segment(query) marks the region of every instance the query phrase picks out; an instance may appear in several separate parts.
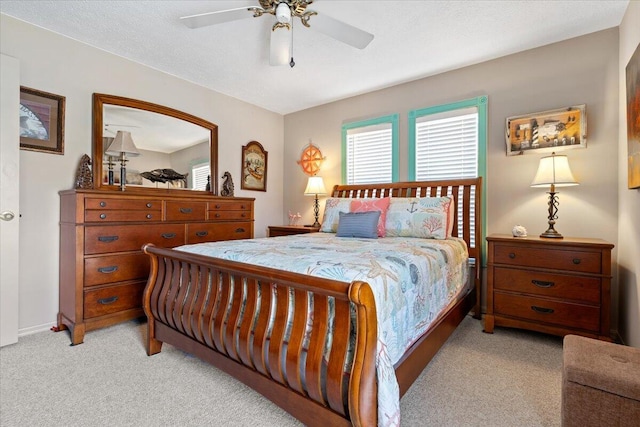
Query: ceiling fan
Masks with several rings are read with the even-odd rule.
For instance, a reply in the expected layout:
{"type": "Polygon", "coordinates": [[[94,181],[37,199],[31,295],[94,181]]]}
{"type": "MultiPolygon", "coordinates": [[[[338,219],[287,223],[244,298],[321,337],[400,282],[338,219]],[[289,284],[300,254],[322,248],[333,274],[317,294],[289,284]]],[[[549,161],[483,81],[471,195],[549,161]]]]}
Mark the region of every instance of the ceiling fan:
{"type": "Polygon", "coordinates": [[[182,17],[179,19],[188,27],[194,29],[251,17],[259,17],[265,14],[270,14],[276,16],[276,21],[272,28],[270,42],[270,65],[282,65],[289,64],[292,68],[295,64],[292,53],[292,21],[294,17],[298,17],[303,25],[356,48],[363,49],[373,40],[374,35],[341,21],[324,14],[306,9],[315,0],[259,0],[259,6],[249,6],[182,17]]]}

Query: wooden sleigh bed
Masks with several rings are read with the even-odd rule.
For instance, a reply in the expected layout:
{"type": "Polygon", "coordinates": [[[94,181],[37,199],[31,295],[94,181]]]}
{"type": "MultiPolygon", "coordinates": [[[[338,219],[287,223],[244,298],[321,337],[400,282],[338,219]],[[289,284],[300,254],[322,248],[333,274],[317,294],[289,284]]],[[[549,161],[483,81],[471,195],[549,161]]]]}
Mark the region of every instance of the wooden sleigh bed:
{"type": "MultiPolygon", "coordinates": [[[[157,354],[165,342],[211,363],[259,392],[307,425],[335,425],[378,426],[376,362],[377,323],[374,293],[367,282],[357,280],[350,283],[147,245],[143,249],[151,258],[151,272],[142,302],[148,319],[147,355],[157,354]],[[330,352],[326,352],[329,310],[334,315],[334,328],[330,352]],[[312,328],[305,341],[305,331],[309,323],[307,301],[313,297],[312,328]],[[350,350],[354,361],[345,373],[345,358],[350,350]]],[[[393,367],[402,396],[470,310],[474,308],[475,317],[480,318],[481,267],[482,263],[481,178],[444,181],[335,186],[331,198],[393,197],[432,197],[448,195],[455,200],[453,236],[462,238],[467,244],[470,259],[474,259],[473,284],[463,297],[449,307],[409,349],[393,367]],[[472,236],[472,222],[476,225],[472,236]]]]}

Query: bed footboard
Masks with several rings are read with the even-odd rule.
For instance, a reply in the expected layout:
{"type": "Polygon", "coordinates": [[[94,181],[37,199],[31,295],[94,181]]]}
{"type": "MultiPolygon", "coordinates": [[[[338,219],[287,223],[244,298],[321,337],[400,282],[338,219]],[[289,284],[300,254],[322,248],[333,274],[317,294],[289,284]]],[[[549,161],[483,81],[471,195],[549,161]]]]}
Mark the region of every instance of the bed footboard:
{"type": "Polygon", "coordinates": [[[145,245],[143,251],[151,256],[151,273],[143,296],[143,306],[148,319],[147,355],[152,355],[161,351],[162,343],[166,342],[209,362],[245,383],[268,398],[307,425],[340,425],[373,426],[377,424],[376,356],[377,326],[374,296],[366,282],[346,283],[172,250],[145,245]],[[355,342],[351,337],[355,327],[355,342]]]}

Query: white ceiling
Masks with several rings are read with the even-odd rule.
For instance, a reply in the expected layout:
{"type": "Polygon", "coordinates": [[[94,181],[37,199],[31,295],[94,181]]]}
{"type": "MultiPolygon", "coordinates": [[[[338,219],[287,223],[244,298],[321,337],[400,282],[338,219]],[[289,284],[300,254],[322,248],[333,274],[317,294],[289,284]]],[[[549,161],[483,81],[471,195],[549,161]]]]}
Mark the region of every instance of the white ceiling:
{"type": "Polygon", "coordinates": [[[249,3],[257,6],[259,1],[19,1],[1,0],[0,12],[23,20],[222,93],[281,114],[286,114],[374,90],[383,88],[619,25],[628,5],[628,0],[480,1],[364,1],[316,0],[308,9],[333,17],[374,34],[375,38],[365,50],[359,50],[302,26],[297,18],[294,24],[294,69],[287,66],[273,67],[269,65],[269,31],[276,17],[268,15],[197,29],[189,29],[178,20],[184,16],[239,7],[249,3]]]}

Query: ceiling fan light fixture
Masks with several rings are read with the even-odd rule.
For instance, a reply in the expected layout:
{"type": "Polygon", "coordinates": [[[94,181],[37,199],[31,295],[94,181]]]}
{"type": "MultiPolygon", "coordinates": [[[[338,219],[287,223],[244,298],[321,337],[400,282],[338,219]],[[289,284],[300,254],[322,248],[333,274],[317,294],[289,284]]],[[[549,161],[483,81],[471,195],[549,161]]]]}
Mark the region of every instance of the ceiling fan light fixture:
{"type": "Polygon", "coordinates": [[[284,24],[289,24],[291,21],[291,11],[289,5],[283,2],[278,4],[276,8],[276,17],[279,23],[284,24]]]}

